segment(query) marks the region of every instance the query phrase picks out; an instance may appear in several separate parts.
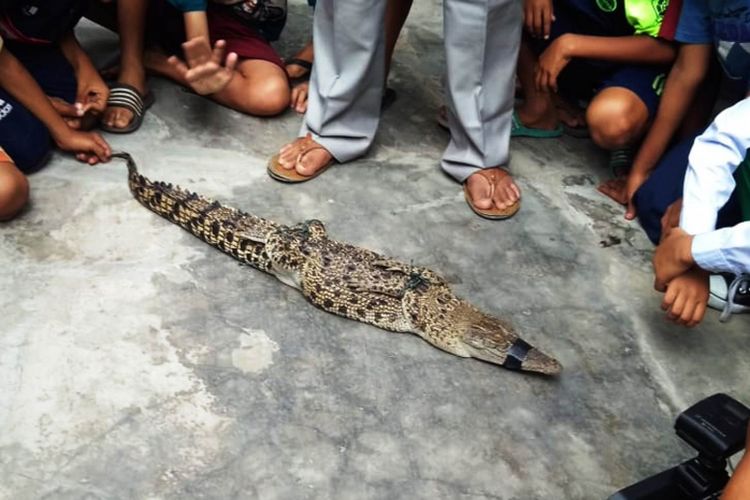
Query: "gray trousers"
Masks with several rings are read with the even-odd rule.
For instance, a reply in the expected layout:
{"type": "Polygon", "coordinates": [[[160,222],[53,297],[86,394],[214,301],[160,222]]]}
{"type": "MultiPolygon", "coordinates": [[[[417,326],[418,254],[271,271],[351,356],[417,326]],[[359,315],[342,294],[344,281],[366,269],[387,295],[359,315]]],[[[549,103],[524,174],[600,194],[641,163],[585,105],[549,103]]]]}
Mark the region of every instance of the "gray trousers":
{"type": "MultiPolygon", "coordinates": [[[[445,81],[451,139],[440,164],[447,173],[460,182],[479,169],[504,165],[508,163],[511,120],[514,97],[514,78],[522,25],[521,0],[444,0],[444,26],[447,75],[445,81]]],[[[372,144],[378,126],[385,74],[383,21],[386,0],[318,0],[314,18],[315,63],[312,71],[308,107],[300,135],[309,133],[341,163],[364,155],[372,144]]]]}

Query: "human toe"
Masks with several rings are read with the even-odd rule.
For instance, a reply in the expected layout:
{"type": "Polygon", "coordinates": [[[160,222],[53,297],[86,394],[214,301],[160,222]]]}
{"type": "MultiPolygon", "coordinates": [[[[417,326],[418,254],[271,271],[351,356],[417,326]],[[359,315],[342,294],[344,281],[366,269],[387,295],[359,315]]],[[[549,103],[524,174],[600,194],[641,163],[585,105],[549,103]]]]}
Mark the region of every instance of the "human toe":
{"type": "Polygon", "coordinates": [[[491,196],[492,190],[488,179],[480,173],[476,173],[469,177],[466,181],[471,200],[476,207],[485,210],[492,208],[492,200],[491,196]]]}

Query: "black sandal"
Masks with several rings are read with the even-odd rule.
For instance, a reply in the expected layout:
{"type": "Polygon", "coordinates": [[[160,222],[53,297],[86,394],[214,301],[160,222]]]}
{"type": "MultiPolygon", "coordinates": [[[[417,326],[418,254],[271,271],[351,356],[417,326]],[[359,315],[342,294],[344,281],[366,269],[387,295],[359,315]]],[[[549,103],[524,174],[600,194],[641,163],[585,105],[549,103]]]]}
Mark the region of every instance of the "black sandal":
{"type": "Polygon", "coordinates": [[[124,128],[117,128],[103,124],[99,127],[104,131],[117,134],[126,134],[131,133],[139,129],[142,123],[146,110],[152,106],[155,100],[153,93],[149,92],[143,97],[136,88],[127,84],[116,82],[110,85],[110,94],[107,103],[107,108],[113,107],[126,109],[133,113],[133,117],[129,125],[124,128]]]}
{"type": "Polygon", "coordinates": [[[292,58],[284,61],[284,66],[294,65],[302,67],[305,71],[299,76],[290,79],[294,83],[298,83],[308,81],[310,77],[312,69],[313,62],[298,58],[292,58]]]}

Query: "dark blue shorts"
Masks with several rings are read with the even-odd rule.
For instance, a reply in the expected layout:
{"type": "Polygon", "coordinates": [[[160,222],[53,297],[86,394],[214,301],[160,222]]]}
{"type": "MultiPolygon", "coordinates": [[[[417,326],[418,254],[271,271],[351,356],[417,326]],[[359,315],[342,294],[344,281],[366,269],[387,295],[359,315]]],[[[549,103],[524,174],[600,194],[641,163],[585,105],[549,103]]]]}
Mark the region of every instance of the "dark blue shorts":
{"type": "MultiPolygon", "coordinates": [[[[694,141],[702,132],[699,132],[674,145],[661,159],[647,180],[636,192],[633,200],[636,208],[638,220],[652,242],[657,246],[661,237],[661,219],[669,206],[682,197],[684,181],[688,165],[688,157],[694,141]]],[[[735,190],[726,205],[718,212],[717,227],[728,227],[739,223],[742,219],[739,200],[735,190]]]]}
{"type": "MultiPolygon", "coordinates": [[[[628,89],[638,96],[648,109],[650,118],[654,118],[670,66],[626,64],[580,59],[574,59],[567,65],[558,78],[558,85],[563,96],[573,101],[582,100],[588,101],[597,93],[607,88],[617,87],[628,89]]],[[[550,38],[543,41],[533,40],[532,45],[539,54],[554,40],[567,33],[596,36],[628,36],[633,34],[633,29],[625,21],[624,15],[616,12],[603,19],[596,14],[573,8],[562,2],[555,2],[555,20],[552,24],[550,38]]]]}
{"type": "MultiPolygon", "coordinates": [[[[0,88],[0,145],[13,160],[21,171],[28,173],[38,169],[44,164],[53,146],[51,137],[45,125],[23,106],[16,101],[6,90],[0,88]]],[[[70,103],[75,103],[77,86],[74,70],[57,46],[34,46],[7,42],[3,50],[9,50],[33,76],[46,95],[60,98],[70,103]]]]}

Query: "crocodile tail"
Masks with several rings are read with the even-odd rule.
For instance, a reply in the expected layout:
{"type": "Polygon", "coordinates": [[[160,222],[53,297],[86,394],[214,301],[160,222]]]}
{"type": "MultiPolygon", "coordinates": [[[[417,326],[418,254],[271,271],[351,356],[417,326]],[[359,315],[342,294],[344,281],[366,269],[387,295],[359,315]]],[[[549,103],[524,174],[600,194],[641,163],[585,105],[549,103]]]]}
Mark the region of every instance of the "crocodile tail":
{"type": "Polygon", "coordinates": [[[164,218],[178,225],[200,239],[228,254],[240,261],[264,271],[270,271],[271,263],[265,251],[265,236],[277,227],[275,223],[222,205],[218,202],[173,185],[158,181],[152,181],[139,173],[134,160],[128,153],[115,153],[111,156],[127,161],[129,188],[134,198],[145,207],[164,218]]]}

